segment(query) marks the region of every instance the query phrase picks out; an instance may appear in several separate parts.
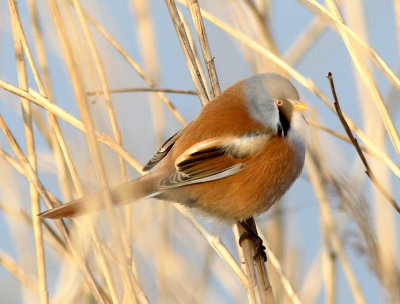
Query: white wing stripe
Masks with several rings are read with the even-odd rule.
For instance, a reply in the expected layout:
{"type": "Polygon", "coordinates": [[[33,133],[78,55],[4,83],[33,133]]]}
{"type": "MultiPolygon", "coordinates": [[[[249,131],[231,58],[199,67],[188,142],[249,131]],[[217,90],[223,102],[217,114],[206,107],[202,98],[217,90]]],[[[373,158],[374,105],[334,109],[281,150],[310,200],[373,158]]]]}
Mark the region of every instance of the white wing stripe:
{"type": "Polygon", "coordinates": [[[238,173],[244,169],[245,165],[245,164],[241,163],[230,167],[218,173],[208,176],[201,178],[196,179],[192,179],[185,181],[165,185],[161,184],[160,186],[160,190],[168,189],[173,188],[179,187],[187,185],[200,183],[212,181],[220,179],[234,175],[238,173]]]}

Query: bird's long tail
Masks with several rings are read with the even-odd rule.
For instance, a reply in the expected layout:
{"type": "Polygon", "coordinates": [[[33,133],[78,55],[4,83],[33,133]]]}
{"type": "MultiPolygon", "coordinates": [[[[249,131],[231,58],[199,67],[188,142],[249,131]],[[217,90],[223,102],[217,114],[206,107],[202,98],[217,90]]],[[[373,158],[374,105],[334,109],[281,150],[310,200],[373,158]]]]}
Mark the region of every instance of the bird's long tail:
{"type": "MultiPolygon", "coordinates": [[[[158,183],[157,176],[153,173],[150,174],[110,188],[109,193],[110,200],[113,205],[119,205],[131,202],[150,195],[154,193],[158,190],[158,183]]],[[[38,215],[46,218],[57,219],[64,217],[73,217],[81,215],[91,211],[98,210],[106,208],[107,191],[102,191],[76,200],[75,200],[44,212],[38,215]]]]}

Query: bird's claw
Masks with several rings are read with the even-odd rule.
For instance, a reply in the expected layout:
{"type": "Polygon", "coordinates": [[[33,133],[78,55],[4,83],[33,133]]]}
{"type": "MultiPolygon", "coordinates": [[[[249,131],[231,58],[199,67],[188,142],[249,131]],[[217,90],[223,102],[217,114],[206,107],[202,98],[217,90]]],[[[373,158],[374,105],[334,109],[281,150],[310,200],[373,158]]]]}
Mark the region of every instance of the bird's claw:
{"type": "Polygon", "coordinates": [[[253,257],[255,259],[261,256],[266,263],[267,259],[267,256],[265,252],[266,247],[263,245],[263,241],[257,234],[252,231],[244,231],[240,236],[238,241],[240,246],[242,247],[242,242],[247,239],[252,241],[255,245],[255,252],[256,252],[253,257]]]}

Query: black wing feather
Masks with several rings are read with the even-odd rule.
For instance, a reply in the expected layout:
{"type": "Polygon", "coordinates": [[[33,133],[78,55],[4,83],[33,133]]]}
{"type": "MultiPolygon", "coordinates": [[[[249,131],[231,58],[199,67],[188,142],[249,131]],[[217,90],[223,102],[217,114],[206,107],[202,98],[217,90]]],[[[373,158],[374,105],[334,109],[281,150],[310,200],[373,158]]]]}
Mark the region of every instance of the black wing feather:
{"type": "Polygon", "coordinates": [[[143,168],[143,171],[148,171],[158,164],[168,153],[171,149],[181,134],[183,130],[180,131],[176,133],[167,140],[166,141],[154,155],[143,168]]]}

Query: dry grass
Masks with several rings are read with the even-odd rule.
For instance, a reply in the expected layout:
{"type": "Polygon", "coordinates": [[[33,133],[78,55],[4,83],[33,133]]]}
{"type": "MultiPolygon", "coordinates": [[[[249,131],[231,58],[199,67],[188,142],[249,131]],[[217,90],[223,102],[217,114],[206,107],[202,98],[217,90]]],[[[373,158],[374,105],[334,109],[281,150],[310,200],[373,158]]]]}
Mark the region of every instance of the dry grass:
{"type": "MultiPolygon", "coordinates": [[[[400,186],[398,108],[387,93],[399,90],[400,82],[393,65],[386,62],[380,45],[371,45],[372,25],[378,26],[382,19],[366,21],[367,6],[361,1],[326,1],[326,6],[312,0],[298,0],[297,9],[310,11],[309,20],[302,30],[292,29],[293,42],[285,48],[279,47],[270,0],[225,1],[219,6],[212,1],[166,0],[163,6],[158,2],[135,0],[111,5],[75,0],[21,1],[3,0],[1,38],[11,46],[0,50],[3,65],[0,69],[0,206],[1,226],[0,261],[0,278],[3,287],[0,302],[53,303],[240,303],[368,303],[379,300],[391,303],[400,302],[399,235],[398,190],[400,186]],[[221,92],[221,83],[234,82],[247,75],[266,71],[275,71],[292,78],[314,107],[304,131],[309,142],[305,173],[287,197],[291,204],[281,203],[257,220],[258,229],[267,241],[268,261],[265,265],[260,258],[253,261],[254,248],[251,242],[243,241],[243,248],[237,247],[238,226],[231,231],[227,225],[206,220],[183,207],[161,202],[147,201],[72,220],[44,221],[35,215],[41,211],[98,189],[122,182],[142,173],[142,164],[169,135],[185,125],[194,112],[196,97],[205,105],[221,92]],[[343,112],[338,118],[323,64],[314,64],[308,57],[318,51],[333,56],[341,70],[335,74],[336,90],[343,112]],[[251,71],[233,74],[230,66],[223,66],[224,56],[230,59],[229,65],[251,71]],[[338,39],[338,45],[332,46],[324,37],[328,34],[338,39]],[[354,150],[355,140],[348,137],[349,131],[357,138],[359,156],[354,150]],[[344,90],[355,91],[356,98],[349,99],[344,90]],[[333,48],[339,49],[349,57],[345,60],[333,48]],[[308,226],[318,227],[306,234],[308,226]],[[349,129],[344,132],[340,119],[349,129]]],[[[393,40],[398,39],[400,19],[398,2],[394,1],[395,11],[393,40]]],[[[296,14],[285,12],[293,19],[296,14]]]]}

